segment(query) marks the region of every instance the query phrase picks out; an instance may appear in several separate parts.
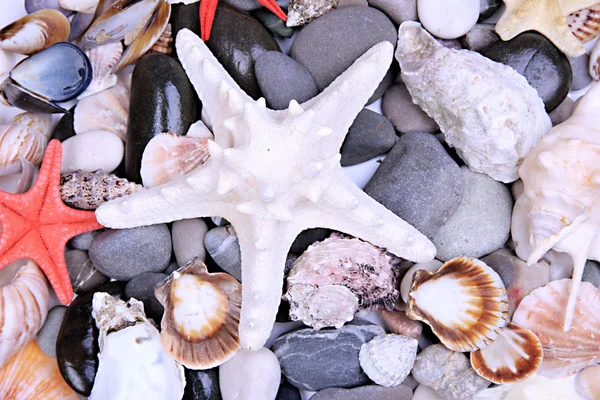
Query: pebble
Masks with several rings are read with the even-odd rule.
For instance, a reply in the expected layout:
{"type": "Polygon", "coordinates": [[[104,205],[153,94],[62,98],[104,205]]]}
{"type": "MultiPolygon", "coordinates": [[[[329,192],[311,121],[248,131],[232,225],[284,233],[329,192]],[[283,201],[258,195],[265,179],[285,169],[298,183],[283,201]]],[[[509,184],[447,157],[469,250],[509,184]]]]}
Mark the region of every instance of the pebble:
{"type": "Polygon", "coordinates": [[[525,77],[530,85],[535,88],[545,104],[547,112],[551,112],[562,102],[569,92],[573,76],[569,60],[561,51],[556,48],[552,42],[539,33],[531,32],[525,32],[508,41],[498,41],[482,54],[494,61],[510,66],[525,77]]]}
{"type": "Polygon", "coordinates": [[[169,264],[172,249],[170,233],[165,223],[128,229],[114,230],[108,230],[100,234],[93,240],[89,249],[89,255],[96,268],[108,277],[122,281],[127,281],[144,272],[163,272],[169,264]]]}
{"type": "MultiPolygon", "coordinates": [[[[380,11],[370,7],[344,7],[330,12],[306,25],[298,34],[292,44],[290,51],[290,56],[305,66],[314,78],[319,90],[323,90],[370,48],[377,43],[387,40],[395,46],[397,41],[397,30],[387,16],[380,11]]],[[[375,91],[381,93],[376,98],[381,96],[387,87],[383,88],[381,86],[375,91]]]]}
{"type": "Polygon", "coordinates": [[[168,266],[162,273],[169,275],[180,268],[182,267],[175,261],[171,261],[168,266]]]}
{"type": "Polygon", "coordinates": [[[573,79],[571,85],[571,90],[579,90],[584,88],[592,82],[592,78],[589,73],[589,62],[590,58],[588,54],[584,54],[577,57],[568,57],[571,67],[573,75],[573,79]]]}
{"type": "Polygon", "coordinates": [[[233,358],[219,366],[219,378],[220,388],[223,400],[245,400],[272,399],[276,397],[281,380],[281,369],[276,356],[268,349],[264,347],[257,350],[251,351],[244,349],[240,349],[233,358]]]}
{"type": "Polygon", "coordinates": [[[375,157],[386,153],[392,148],[396,141],[396,135],[391,122],[384,116],[368,109],[363,109],[358,114],[349,130],[341,147],[341,163],[342,167],[355,165],[369,160],[375,157]]]}
{"type": "Polygon", "coordinates": [[[575,386],[578,394],[582,396],[586,399],[595,399],[597,400],[600,393],[600,365],[594,365],[586,368],[579,372],[575,379],[575,386]]]}
{"type": "Polygon", "coordinates": [[[312,244],[316,242],[321,241],[329,237],[332,231],[328,229],[322,228],[315,228],[302,231],[296,238],[292,244],[290,248],[290,252],[298,255],[302,253],[312,244]]]}
{"type": "Polygon", "coordinates": [[[169,276],[165,274],[161,273],[146,272],[136,276],[128,282],[125,288],[125,295],[127,299],[134,298],[143,302],[146,315],[154,320],[160,324],[164,310],[162,305],[156,298],[154,294],[154,290],[157,284],[169,276]]]}
{"type": "Polygon", "coordinates": [[[280,386],[275,400],[302,400],[301,394],[297,388],[290,384],[284,381],[280,386]]]}
{"type": "Polygon", "coordinates": [[[587,260],[584,270],[583,274],[582,281],[591,283],[595,286],[600,289],[600,264],[596,261],[591,260],[587,260]]]}
{"type": "Polygon", "coordinates": [[[453,161],[441,144],[434,136],[426,133],[411,133],[402,136],[381,164],[371,179],[364,188],[365,192],[428,237],[433,237],[446,220],[457,210],[463,196],[464,188],[464,177],[455,161],[453,161]]]}
{"type": "MultiPolygon", "coordinates": [[[[290,38],[294,34],[295,30],[293,27],[288,27],[284,21],[274,14],[269,10],[263,7],[259,9],[255,10],[251,13],[258,21],[262,23],[265,28],[275,36],[286,38],[290,38]]],[[[282,11],[286,12],[285,7],[282,11]]]]}
{"type": "Polygon", "coordinates": [[[67,247],[78,250],[88,250],[91,243],[94,238],[104,230],[96,230],[94,231],[89,231],[79,235],[72,237],[67,243],[67,247]]]}
{"type": "Polygon", "coordinates": [[[65,314],[68,308],[64,306],[58,306],[53,308],[49,311],[45,322],[37,336],[37,343],[42,351],[54,358],[56,357],[56,343],[59,331],[65,314]]]}
{"type": "Polygon", "coordinates": [[[411,400],[413,393],[410,388],[402,384],[394,387],[385,387],[377,385],[373,385],[361,386],[353,389],[333,388],[328,388],[320,391],[310,398],[312,400],[411,400]]]}
{"type": "Polygon", "coordinates": [[[258,9],[262,7],[262,4],[260,3],[256,0],[224,0],[225,3],[229,4],[229,5],[242,10],[249,11],[258,9]]]}
{"type": "Polygon", "coordinates": [[[479,22],[489,18],[499,9],[503,2],[502,0],[480,0],[479,18],[478,19],[479,22]]]}
{"type": "MultiPolygon", "coordinates": [[[[365,6],[365,7],[369,5],[367,1],[368,0],[338,0],[337,8],[347,7],[360,6],[365,6]]],[[[416,0],[415,0],[415,4],[416,2],[416,0]]]]}
{"type": "Polygon", "coordinates": [[[418,339],[422,332],[423,326],[421,322],[413,320],[407,317],[405,311],[393,311],[382,309],[378,311],[381,317],[387,326],[388,330],[396,334],[418,339]]]}
{"type": "Polygon", "coordinates": [[[382,100],[382,112],[392,123],[395,129],[402,133],[424,132],[433,133],[439,131],[439,127],[437,123],[423,111],[419,105],[413,103],[412,98],[405,85],[402,83],[395,84],[388,89],[385,93],[382,100]]]}
{"type": "Polygon", "coordinates": [[[207,223],[202,218],[196,218],[192,219],[186,219],[173,222],[171,230],[173,249],[178,265],[182,266],[186,264],[194,258],[199,258],[204,261],[206,258],[206,251],[204,245],[204,239],[208,231],[207,223]]]}
{"type": "Polygon", "coordinates": [[[76,135],[65,140],[62,144],[62,159],[61,174],[73,172],[80,170],[83,172],[93,172],[100,169],[107,173],[109,173],[116,169],[122,161],[124,154],[124,144],[118,136],[111,132],[98,130],[85,133],[80,135],[76,135]]]}
{"type": "Polygon", "coordinates": [[[382,11],[396,24],[399,25],[406,21],[418,21],[417,4],[417,0],[369,0],[368,2],[369,6],[373,7],[382,11]]]}
{"type": "Polygon", "coordinates": [[[65,262],[73,288],[76,294],[88,291],[100,285],[106,281],[107,277],[99,271],[96,268],[91,260],[89,259],[88,252],[84,250],[65,250],[65,262]]]}
{"type": "Polygon", "coordinates": [[[191,370],[184,367],[186,383],[184,394],[182,400],[221,400],[221,394],[219,385],[218,372],[217,368],[206,370],[191,370]]]}
{"type": "Polygon", "coordinates": [[[427,262],[414,264],[404,275],[401,281],[400,286],[400,291],[401,297],[404,303],[408,303],[408,294],[410,290],[412,283],[413,277],[416,271],[421,270],[426,270],[433,273],[437,271],[441,267],[443,263],[435,258],[434,260],[427,262]]]}
{"type": "Polygon", "coordinates": [[[569,279],[572,277],[573,269],[573,259],[569,254],[561,252],[556,251],[551,249],[543,256],[544,260],[550,264],[550,281],[565,279],[569,279]]]}
{"type": "Polygon", "coordinates": [[[494,44],[500,40],[499,35],[495,31],[495,25],[487,24],[476,24],[465,36],[461,37],[460,42],[464,48],[473,51],[480,52],[480,53],[485,51],[494,44]]]}
{"type": "Polygon", "coordinates": [[[75,136],[76,134],[74,130],[73,123],[75,105],[70,110],[61,117],[54,130],[51,138],[56,139],[62,142],[71,137],[75,136]]]}
{"type": "Polygon", "coordinates": [[[553,126],[555,126],[567,120],[573,114],[575,103],[571,98],[567,96],[559,106],[549,113],[550,118],[552,122],[553,126]]]}
{"type": "Polygon", "coordinates": [[[415,379],[420,383],[431,387],[440,396],[447,399],[457,399],[469,397],[482,390],[488,387],[491,383],[477,374],[470,364],[469,358],[462,353],[451,351],[441,344],[436,344],[428,347],[423,350],[418,354],[413,367],[412,374],[415,379]]]}
{"type": "Polygon", "coordinates": [[[275,340],[272,348],[280,363],[283,374],[289,382],[300,389],[315,391],[330,387],[352,387],[367,384],[369,380],[360,367],[358,356],[361,346],[376,336],[384,334],[383,328],[360,319],[356,318],[350,323],[345,325],[339,329],[323,329],[316,331],[311,328],[306,328],[286,333],[275,340]]]}
{"type": "Polygon", "coordinates": [[[294,59],[280,52],[268,51],[257,58],[254,67],[258,85],[270,108],[276,110],[280,110],[287,109],[291,100],[294,99],[300,104],[308,100],[317,95],[319,91],[315,82],[309,71],[294,59]]]}
{"type": "Polygon", "coordinates": [[[205,237],[204,242],[207,251],[211,257],[218,265],[222,269],[234,277],[241,282],[242,278],[241,265],[241,253],[237,236],[233,227],[231,225],[224,227],[217,227],[208,231],[205,237]]]}
{"type": "Polygon", "coordinates": [[[457,38],[467,33],[476,23],[479,17],[480,11],[480,0],[461,0],[449,2],[445,0],[417,0],[418,17],[423,27],[433,35],[439,38],[446,39],[452,39],[457,38]]]}
{"type": "Polygon", "coordinates": [[[509,237],[513,203],[509,189],[502,183],[494,180],[486,175],[470,171],[468,167],[464,166],[460,168],[464,174],[465,190],[463,198],[457,210],[444,224],[434,236],[433,242],[436,246],[438,259],[446,261],[459,256],[468,256],[478,258],[488,254],[502,247],[509,237]]]}

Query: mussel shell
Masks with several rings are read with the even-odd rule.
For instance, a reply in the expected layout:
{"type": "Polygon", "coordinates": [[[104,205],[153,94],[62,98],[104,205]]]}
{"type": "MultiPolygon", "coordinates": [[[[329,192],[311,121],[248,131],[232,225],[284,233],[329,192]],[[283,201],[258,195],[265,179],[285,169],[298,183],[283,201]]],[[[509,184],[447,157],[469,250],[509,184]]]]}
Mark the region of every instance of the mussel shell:
{"type": "Polygon", "coordinates": [[[20,62],[10,73],[10,77],[23,88],[44,98],[57,102],[67,101],[76,97],[84,91],[90,83],[93,77],[91,64],[86,54],[75,45],[65,42],[60,42],[20,62]]]}
{"type": "Polygon", "coordinates": [[[94,14],[90,13],[76,13],[72,19],[70,24],[71,28],[70,36],[69,37],[69,41],[73,41],[79,39],[83,34],[87,30],[94,20],[94,14]]]}
{"type": "Polygon", "coordinates": [[[53,102],[25,89],[10,78],[7,78],[2,84],[2,94],[7,103],[14,107],[20,108],[25,111],[36,113],[64,113],[67,111],[53,102]]]}

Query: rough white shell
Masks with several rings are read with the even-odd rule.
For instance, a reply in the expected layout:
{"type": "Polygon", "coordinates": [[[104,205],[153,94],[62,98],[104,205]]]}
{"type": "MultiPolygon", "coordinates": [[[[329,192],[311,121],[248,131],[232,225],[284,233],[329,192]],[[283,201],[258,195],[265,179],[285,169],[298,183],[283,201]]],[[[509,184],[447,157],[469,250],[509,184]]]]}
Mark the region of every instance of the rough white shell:
{"type": "Polygon", "coordinates": [[[361,346],[359,357],[361,367],[369,378],[379,385],[390,387],[399,385],[409,374],[413,366],[417,353],[418,344],[417,340],[406,336],[391,334],[377,336],[361,346]]]}
{"type": "Polygon", "coordinates": [[[50,114],[43,114],[23,113],[14,117],[11,124],[0,126],[0,175],[5,175],[17,173],[22,170],[22,163],[21,158],[35,165],[40,165],[45,151],[48,140],[52,132],[51,126],[52,118],[50,114]]]}
{"type": "Polygon", "coordinates": [[[440,125],[447,144],[456,149],[458,154],[472,171],[484,173],[498,181],[511,182],[518,179],[517,169],[534,144],[553,126],[536,91],[527,82],[525,78],[509,67],[486,58],[476,52],[449,49],[440,44],[416,22],[406,21],[400,27],[396,55],[402,70],[402,78],[415,102],[440,125]]]}
{"type": "Polygon", "coordinates": [[[0,366],[4,364],[9,358],[35,337],[46,319],[49,307],[50,295],[47,281],[43,272],[33,261],[27,259],[15,262],[5,267],[0,272],[0,299],[0,366]]]}
{"type": "Polygon", "coordinates": [[[123,53],[123,47],[121,42],[114,42],[95,47],[86,51],[92,66],[93,72],[93,77],[91,82],[84,92],[78,96],[79,100],[112,87],[117,84],[118,78],[116,74],[114,74],[113,69],[117,64],[123,53]]]}

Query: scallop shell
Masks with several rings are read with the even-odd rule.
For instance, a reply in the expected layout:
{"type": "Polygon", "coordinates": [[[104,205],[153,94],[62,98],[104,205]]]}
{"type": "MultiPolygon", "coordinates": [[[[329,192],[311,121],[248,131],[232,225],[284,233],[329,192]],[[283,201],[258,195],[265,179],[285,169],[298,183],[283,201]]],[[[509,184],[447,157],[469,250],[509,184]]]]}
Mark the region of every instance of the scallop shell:
{"type": "Polygon", "coordinates": [[[595,44],[590,55],[589,68],[589,72],[591,77],[596,81],[600,80],[600,40],[595,43],[595,44]]]}
{"type": "Polygon", "coordinates": [[[582,282],[576,298],[574,313],[575,317],[569,331],[565,332],[562,325],[565,315],[565,307],[573,282],[570,278],[551,282],[547,285],[534,291],[523,299],[513,316],[513,322],[534,332],[539,338],[542,344],[544,354],[542,364],[537,373],[542,376],[553,379],[569,376],[589,366],[600,364],[600,291],[588,282],[582,282]]]}
{"type": "Polygon", "coordinates": [[[482,261],[468,257],[458,257],[446,262],[435,274],[421,269],[415,273],[408,300],[407,316],[412,319],[420,320],[428,324],[444,345],[453,351],[466,352],[484,348],[497,339],[500,331],[506,324],[508,300],[505,288],[499,275],[482,261]]]}
{"type": "Polygon", "coordinates": [[[67,10],[71,10],[76,12],[87,13],[94,13],[99,2],[99,0],[60,0],[60,7],[67,10]]]}
{"type": "Polygon", "coordinates": [[[173,54],[173,44],[172,29],[171,24],[167,24],[164,30],[161,35],[149,51],[149,53],[159,53],[169,55],[173,54]]]}
{"type": "Polygon", "coordinates": [[[206,266],[201,260],[195,258],[158,285],[155,290],[156,297],[165,309],[161,324],[161,339],[163,346],[172,357],[188,369],[208,369],[218,366],[232,358],[240,347],[238,333],[241,304],[241,284],[227,273],[208,273],[206,266]]]}
{"type": "Polygon", "coordinates": [[[74,129],[77,134],[81,134],[98,130],[103,130],[111,132],[115,134],[124,141],[126,137],[129,108],[129,90],[123,82],[119,81],[115,86],[80,100],[75,108],[73,124],[74,129]]]}
{"type": "Polygon", "coordinates": [[[570,14],[566,17],[568,26],[574,36],[582,42],[585,43],[590,41],[597,37],[600,33],[600,4],[580,10],[570,14]]]}
{"type": "Polygon", "coordinates": [[[0,30],[0,49],[27,55],[36,53],[58,42],[67,41],[70,33],[70,24],[67,18],[59,11],[50,9],[44,9],[25,16],[0,30]]]}
{"type": "Polygon", "coordinates": [[[71,389],[63,379],[59,371],[56,359],[49,356],[40,349],[35,340],[31,340],[28,344],[17,352],[0,370],[0,398],[6,400],[79,400],[79,396],[71,389]]]}
{"type": "Polygon", "coordinates": [[[399,385],[409,374],[413,366],[417,354],[418,340],[406,336],[391,334],[377,336],[368,342],[362,345],[359,354],[359,359],[361,367],[367,376],[378,385],[390,387],[399,385]]]}
{"type": "Polygon", "coordinates": [[[0,175],[5,175],[17,173],[22,170],[22,162],[20,158],[25,159],[35,165],[40,165],[44,154],[48,139],[52,132],[52,117],[48,114],[44,114],[23,113],[14,117],[11,124],[0,126],[0,175]]]}
{"type": "Polygon", "coordinates": [[[91,63],[93,71],[93,76],[92,81],[85,91],[78,97],[79,100],[112,87],[117,84],[118,78],[113,72],[114,67],[116,66],[123,53],[123,45],[119,42],[110,43],[95,47],[86,51],[91,63]]]}
{"type": "Polygon", "coordinates": [[[0,279],[5,280],[10,279],[4,286],[0,287],[0,366],[4,364],[7,360],[28,342],[34,339],[46,319],[49,308],[50,294],[47,281],[43,272],[33,261],[27,259],[15,262],[0,271],[0,279]]]}
{"type": "Polygon", "coordinates": [[[497,384],[510,383],[522,380],[527,378],[537,371],[542,361],[543,352],[541,342],[533,332],[509,322],[500,332],[499,337],[489,346],[471,353],[470,357],[472,367],[480,376],[497,384]]]}

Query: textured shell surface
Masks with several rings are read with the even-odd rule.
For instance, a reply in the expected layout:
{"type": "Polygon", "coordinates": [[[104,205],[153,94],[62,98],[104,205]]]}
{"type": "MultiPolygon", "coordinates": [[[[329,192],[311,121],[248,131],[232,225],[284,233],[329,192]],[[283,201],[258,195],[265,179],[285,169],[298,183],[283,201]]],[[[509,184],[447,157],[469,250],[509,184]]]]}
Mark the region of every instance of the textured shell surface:
{"type": "Polygon", "coordinates": [[[433,331],[447,348],[458,352],[474,351],[487,346],[497,339],[500,331],[506,324],[508,300],[504,285],[499,275],[482,261],[468,257],[458,257],[446,262],[435,274],[421,269],[415,273],[408,300],[407,316],[412,319],[420,320],[430,325],[433,331]]]}
{"type": "Polygon", "coordinates": [[[4,268],[0,273],[1,284],[0,291],[0,366],[4,364],[9,358],[35,337],[45,321],[49,309],[50,297],[50,291],[44,274],[38,266],[31,260],[19,260],[4,268]]]}
{"type": "Polygon", "coordinates": [[[224,273],[209,273],[201,260],[195,258],[159,284],[155,290],[156,298],[163,304],[165,311],[161,324],[161,339],[163,346],[174,359],[188,368],[195,369],[207,369],[215,367],[231,359],[239,348],[238,328],[241,305],[241,284],[233,277],[224,273]]]}
{"type": "Polygon", "coordinates": [[[498,338],[492,343],[486,347],[471,353],[470,357],[472,366],[479,375],[497,384],[510,383],[526,379],[537,371],[542,361],[543,353],[541,342],[534,333],[513,323],[509,322],[500,332],[498,338]]]}
{"type": "Polygon", "coordinates": [[[565,316],[565,305],[573,282],[570,278],[551,282],[545,286],[537,289],[523,299],[513,316],[513,322],[534,332],[539,338],[543,347],[543,360],[537,374],[552,379],[569,376],[589,366],[600,364],[600,292],[591,284],[587,282],[581,283],[576,299],[573,322],[568,332],[564,331],[562,323],[565,316]]]}
{"type": "Polygon", "coordinates": [[[597,81],[600,80],[600,40],[595,43],[590,55],[589,68],[589,73],[592,78],[597,81]]]}
{"type": "Polygon", "coordinates": [[[377,336],[368,342],[362,345],[359,354],[359,359],[361,367],[370,379],[379,385],[390,387],[399,385],[409,374],[413,366],[417,353],[418,344],[417,340],[406,336],[391,334],[377,336]]]}
{"type": "Polygon", "coordinates": [[[39,348],[35,340],[31,340],[28,344],[19,350],[5,365],[0,368],[0,398],[7,400],[79,400],[80,398],[68,385],[62,378],[55,358],[50,357],[39,348]]]}
{"type": "Polygon", "coordinates": [[[511,68],[471,51],[449,49],[440,44],[416,22],[408,21],[400,25],[396,57],[402,69],[402,78],[415,102],[439,124],[448,145],[455,148],[458,154],[472,171],[486,174],[496,180],[508,183],[518,179],[517,169],[534,145],[553,126],[536,91],[527,83],[526,79],[511,68]]]}
{"type": "Polygon", "coordinates": [[[570,326],[575,305],[575,299],[587,259],[600,260],[600,242],[598,238],[598,230],[600,226],[600,165],[596,162],[600,153],[600,86],[596,84],[580,100],[571,117],[548,132],[529,154],[519,170],[519,174],[523,182],[524,191],[515,204],[512,217],[511,232],[516,248],[517,255],[531,265],[535,263],[551,249],[568,254],[572,257],[574,266],[572,291],[569,297],[564,323],[566,330],[570,326]]]}
{"type": "Polygon", "coordinates": [[[98,5],[99,0],[60,0],[59,4],[63,9],[70,10],[83,13],[93,13],[98,5]]]}
{"type": "Polygon", "coordinates": [[[117,64],[123,53],[123,45],[119,42],[106,44],[89,49],[86,52],[91,63],[93,71],[93,75],[91,83],[83,93],[78,96],[78,100],[84,98],[112,87],[117,84],[118,79],[117,75],[112,71],[117,64]]]}
{"type": "Polygon", "coordinates": [[[584,43],[588,42],[600,35],[600,4],[598,4],[587,8],[582,9],[568,15],[567,18],[567,23],[569,28],[575,37],[584,43]]]}
{"type": "Polygon", "coordinates": [[[332,10],[337,7],[338,0],[291,0],[288,5],[288,9],[286,25],[289,27],[302,26],[332,10]]]}
{"type": "Polygon", "coordinates": [[[22,113],[14,117],[12,123],[0,126],[0,175],[5,175],[17,173],[22,170],[22,163],[21,158],[35,165],[40,165],[44,154],[48,139],[52,132],[52,117],[48,114],[44,114],[22,113]]]}
{"type": "Polygon", "coordinates": [[[173,45],[172,28],[171,24],[167,24],[165,28],[158,39],[154,44],[149,51],[149,53],[159,53],[169,55],[173,54],[173,45]]]}
{"type": "Polygon", "coordinates": [[[93,172],[75,172],[62,175],[60,182],[60,191],[63,202],[71,207],[86,210],[94,210],[107,201],[137,192],[143,189],[142,186],[111,174],[104,173],[100,170],[93,172]]]}
{"type": "Polygon", "coordinates": [[[59,11],[50,9],[44,9],[25,16],[0,30],[0,49],[23,54],[32,54],[44,49],[58,42],[67,41],[70,33],[70,24],[67,18],[59,11]]]}

